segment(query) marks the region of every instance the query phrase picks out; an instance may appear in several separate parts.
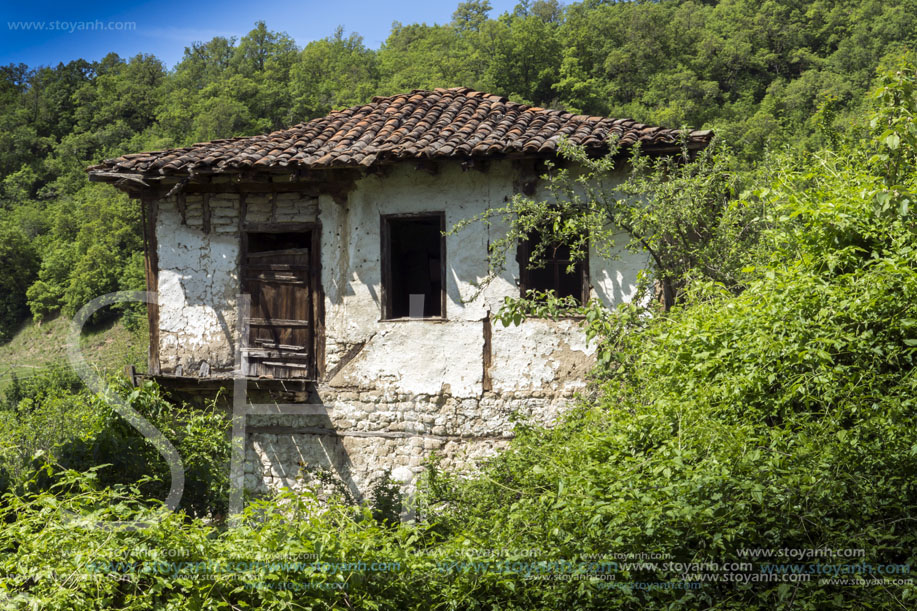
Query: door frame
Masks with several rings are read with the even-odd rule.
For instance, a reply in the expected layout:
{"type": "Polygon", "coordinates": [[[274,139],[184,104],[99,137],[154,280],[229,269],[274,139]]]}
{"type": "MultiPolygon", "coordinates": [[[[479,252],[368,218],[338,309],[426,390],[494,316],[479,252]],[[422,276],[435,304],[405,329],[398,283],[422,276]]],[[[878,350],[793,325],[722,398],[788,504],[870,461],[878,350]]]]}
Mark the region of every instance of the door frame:
{"type": "MultiPolygon", "coordinates": [[[[324,314],[324,295],[322,287],[321,252],[321,222],[307,222],[244,223],[240,232],[240,253],[237,268],[241,293],[242,287],[242,264],[248,256],[248,233],[297,233],[310,234],[310,279],[309,286],[312,302],[312,316],[314,321],[312,355],[310,366],[311,374],[307,379],[317,381],[322,380],[325,374],[325,337],[324,314]]],[[[290,378],[291,382],[301,378],[290,378]]]]}

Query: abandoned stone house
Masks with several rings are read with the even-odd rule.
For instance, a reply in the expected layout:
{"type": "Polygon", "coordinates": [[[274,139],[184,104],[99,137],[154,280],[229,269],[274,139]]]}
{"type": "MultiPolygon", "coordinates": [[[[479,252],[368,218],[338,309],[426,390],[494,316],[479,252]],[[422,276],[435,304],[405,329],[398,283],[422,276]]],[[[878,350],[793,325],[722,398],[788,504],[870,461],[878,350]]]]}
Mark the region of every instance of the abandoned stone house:
{"type": "MultiPolygon", "coordinates": [[[[111,183],[140,201],[144,217],[148,290],[158,292],[158,303],[149,305],[150,335],[149,373],[165,385],[208,392],[243,374],[253,394],[279,407],[246,416],[244,484],[253,493],[298,484],[301,467],[333,470],[358,498],[385,468],[406,484],[421,470],[424,457],[437,450],[445,468],[462,468],[506,443],[513,431],[513,415],[550,422],[584,384],[591,351],[575,321],[530,320],[506,328],[491,321],[504,299],[528,288],[551,289],[580,299],[597,298],[611,305],[634,298],[636,273],[646,262],[632,253],[609,261],[593,255],[568,275],[562,247],[541,269],[527,269],[525,256],[508,258],[504,272],[486,286],[488,245],[500,227],[478,223],[452,235],[442,233],[457,222],[502,204],[518,192],[546,198],[537,164],[555,156],[562,136],[600,154],[613,134],[625,148],[639,141],[644,151],[662,153],[678,150],[678,132],[625,120],[586,116],[528,106],[461,87],[383,97],[268,135],[212,141],[178,149],[126,155],[89,168],[90,179],[111,183]],[[311,405],[313,410],[295,410],[296,403],[311,405]]],[[[688,147],[705,147],[711,133],[689,132],[688,147]]]]}

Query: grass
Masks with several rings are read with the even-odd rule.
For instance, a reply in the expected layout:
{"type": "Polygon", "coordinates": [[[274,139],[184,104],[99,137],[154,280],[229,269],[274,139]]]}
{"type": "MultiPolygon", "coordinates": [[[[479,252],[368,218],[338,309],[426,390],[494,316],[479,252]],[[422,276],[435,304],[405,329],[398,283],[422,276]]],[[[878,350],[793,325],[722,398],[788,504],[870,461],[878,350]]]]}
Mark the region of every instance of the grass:
{"type": "MultiPolygon", "coordinates": [[[[67,362],[67,343],[70,327],[70,318],[60,316],[40,323],[28,322],[22,326],[10,342],[0,345],[0,396],[5,390],[14,374],[22,380],[45,367],[67,362]]],[[[128,330],[120,319],[114,319],[85,329],[80,341],[85,359],[103,371],[121,371],[126,365],[134,365],[141,371],[145,370],[148,336],[145,328],[135,331],[128,330]]]]}

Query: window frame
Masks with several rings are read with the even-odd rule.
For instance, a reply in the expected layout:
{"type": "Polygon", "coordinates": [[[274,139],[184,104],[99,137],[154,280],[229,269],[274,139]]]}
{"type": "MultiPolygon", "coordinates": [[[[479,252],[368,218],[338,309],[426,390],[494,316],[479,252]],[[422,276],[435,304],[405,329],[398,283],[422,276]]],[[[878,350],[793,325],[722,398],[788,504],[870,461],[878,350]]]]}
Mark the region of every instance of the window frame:
{"type": "Polygon", "coordinates": [[[447,320],[447,264],[446,237],[444,233],[446,228],[445,219],[445,211],[423,211],[423,212],[380,214],[380,252],[381,274],[381,293],[380,297],[381,313],[380,321],[442,321],[447,320]],[[392,280],[391,222],[401,220],[419,220],[423,219],[439,219],[440,247],[440,316],[413,318],[409,316],[399,317],[392,316],[393,306],[393,295],[390,289],[392,280]]]}
{"type": "MultiPolygon", "coordinates": [[[[520,297],[525,297],[527,290],[544,290],[532,286],[529,276],[530,272],[529,264],[532,248],[532,242],[535,238],[520,240],[517,247],[517,261],[519,268],[519,279],[520,297]]],[[[576,296],[580,300],[580,305],[584,305],[588,302],[591,292],[590,257],[589,248],[587,248],[584,259],[576,264],[581,267],[579,271],[580,281],[580,294],[576,296]]],[[[549,263],[557,259],[548,259],[545,263],[549,263]]],[[[557,291],[558,287],[554,286],[553,290],[557,291]]]]}

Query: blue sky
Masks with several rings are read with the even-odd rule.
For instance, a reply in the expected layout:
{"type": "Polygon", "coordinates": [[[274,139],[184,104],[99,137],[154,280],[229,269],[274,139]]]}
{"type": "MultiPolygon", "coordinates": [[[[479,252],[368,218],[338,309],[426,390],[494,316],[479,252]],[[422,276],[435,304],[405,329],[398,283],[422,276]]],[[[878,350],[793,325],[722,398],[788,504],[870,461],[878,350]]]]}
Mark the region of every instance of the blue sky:
{"type": "MultiPolygon", "coordinates": [[[[376,48],[386,39],[393,21],[405,23],[444,23],[450,20],[459,0],[326,0],[320,1],[226,0],[220,3],[209,0],[166,0],[130,2],[108,0],[76,2],[4,1],[0,5],[0,65],[22,62],[32,66],[57,64],[79,58],[96,61],[112,50],[125,58],[141,52],[155,54],[170,68],[179,61],[186,46],[195,41],[206,41],[217,35],[239,37],[250,31],[257,20],[264,20],[269,29],[286,32],[302,47],[309,41],[329,36],[339,24],[347,32],[359,32],[368,46],[376,48]],[[105,30],[89,30],[97,21],[105,30]],[[24,22],[32,22],[31,29],[26,30],[24,22]]],[[[518,0],[492,0],[492,17],[512,9],[518,0]]]]}

